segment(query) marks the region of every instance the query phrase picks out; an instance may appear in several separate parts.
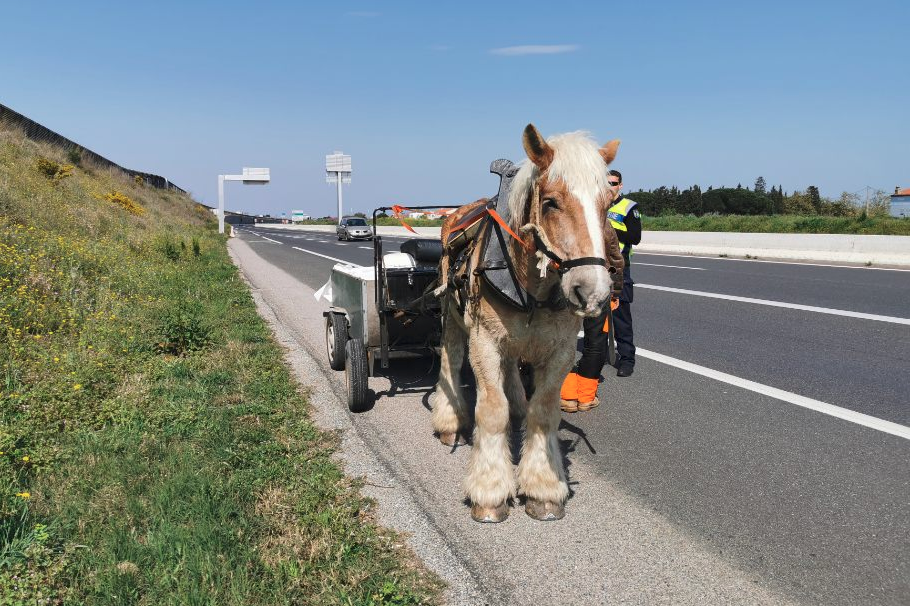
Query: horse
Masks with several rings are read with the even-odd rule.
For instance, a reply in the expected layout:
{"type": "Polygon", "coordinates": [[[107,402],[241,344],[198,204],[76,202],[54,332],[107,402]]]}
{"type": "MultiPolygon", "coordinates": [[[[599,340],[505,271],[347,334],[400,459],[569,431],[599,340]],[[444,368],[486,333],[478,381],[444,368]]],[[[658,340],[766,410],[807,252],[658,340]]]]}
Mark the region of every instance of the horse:
{"type": "MultiPolygon", "coordinates": [[[[607,219],[607,211],[618,193],[608,180],[608,166],[616,156],[620,140],[612,140],[600,147],[584,132],[564,133],[545,140],[531,123],[523,132],[523,146],[528,158],[516,173],[507,199],[497,203],[508,203],[508,219],[503,219],[513,237],[505,245],[517,281],[534,304],[528,313],[502,300],[476,272],[483,245],[473,245],[462,276],[467,284],[467,301],[450,288],[442,297],[443,329],[439,378],[432,399],[432,425],[442,443],[451,446],[467,442],[473,428],[472,449],[464,487],[474,521],[500,522],[506,519],[516,491],[509,440],[511,417],[524,417],[525,430],[518,471],[518,493],[525,496],[525,512],[537,521],[562,519],[569,490],[557,436],[560,385],[574,363],[576,337],[582,317],[595,317],[622,286],[623,262],[617,238],[607,219]],[[477,383],[476,404],[472,415],[459,379],[466,352],[477,383]],[[518,364],[532,367],[534,388],[528,397],[518,364]]],[[[489,202],[483,198],[452,213],[443,223],[441,234],[443,244],[464,218],[489,202]]],[[[453,270],[454,257],[444,254],[440,262],[440,273],[447,281],[453,270]]],[[[494,237],[488,229],[479,238],[494,237]]]]}

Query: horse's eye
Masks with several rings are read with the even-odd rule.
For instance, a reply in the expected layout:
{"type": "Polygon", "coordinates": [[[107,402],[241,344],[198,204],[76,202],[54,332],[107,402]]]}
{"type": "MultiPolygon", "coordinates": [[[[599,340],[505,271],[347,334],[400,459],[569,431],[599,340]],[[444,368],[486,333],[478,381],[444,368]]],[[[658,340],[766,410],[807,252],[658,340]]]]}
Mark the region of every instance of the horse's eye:
{"type": "Polygon", "coordinates": [[[542,207],[544,211],[554,210],[558,210],[559,207],[555,199],[551,198],[547,198],[543,200],[542,207]]]}

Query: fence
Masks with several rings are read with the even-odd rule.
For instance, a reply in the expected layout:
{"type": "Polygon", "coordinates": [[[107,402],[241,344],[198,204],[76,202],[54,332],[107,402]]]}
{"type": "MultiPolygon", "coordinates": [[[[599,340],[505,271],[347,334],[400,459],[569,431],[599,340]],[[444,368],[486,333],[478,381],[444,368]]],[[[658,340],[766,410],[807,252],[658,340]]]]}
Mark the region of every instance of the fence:
{"type": "Polygon", "coordinates": [[[21,128],[29,139],[47,143],[58,146],[66,151],[73,150],[77,151],[83,159],[87,159],[98,165],[117,169],[132,177],[140,176],[149,185],[161,189],[166,189],[186,193],[186,191],[161,176],[125,168],[71,140],[53,131],[4,105],[0,103],[0,124],[6,124],[21,128]]]}

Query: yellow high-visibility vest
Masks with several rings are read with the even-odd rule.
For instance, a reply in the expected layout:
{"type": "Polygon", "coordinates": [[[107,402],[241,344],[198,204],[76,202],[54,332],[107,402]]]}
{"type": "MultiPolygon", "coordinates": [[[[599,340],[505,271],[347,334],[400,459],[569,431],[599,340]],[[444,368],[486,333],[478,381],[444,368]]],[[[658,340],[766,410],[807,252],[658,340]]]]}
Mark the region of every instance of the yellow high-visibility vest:
{"type": "MultiPolygon", "coordinates": [[[[618,231],[629,231],[624,222],[627,215],[638,203],[628,198],[623,197],[620,201],[615,204],[608,209],[608,216],[611,226],[618,231]]],[[[622,250],[623,254],[631,254],[632,245],[624,245],[622,250]]]]}

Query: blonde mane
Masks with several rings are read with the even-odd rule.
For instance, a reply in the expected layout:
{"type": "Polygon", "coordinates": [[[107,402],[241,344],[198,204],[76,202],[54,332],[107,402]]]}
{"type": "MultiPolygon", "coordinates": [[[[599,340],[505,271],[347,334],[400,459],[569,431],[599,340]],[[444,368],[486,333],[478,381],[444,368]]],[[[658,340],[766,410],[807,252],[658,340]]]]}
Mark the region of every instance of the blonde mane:
{"type": "MultiPolygon", "coordinates": [[[[571,191],[576,192],[580,199],[595,200],[602,190],[608,186],[609,169],[599,152],[600,147],[586,131],[576,131],[550,137],[547,142],[555,151],[554,159],[547,171],[548,178],[562,180],[571,191]]],[[[525,213],[533,184],[540,176],[539,168],[527,159],[522,162],[521,166],[512,183],[508,204],[512,228],[521,227],[517,223],[521,221],[525,213]]]]}

